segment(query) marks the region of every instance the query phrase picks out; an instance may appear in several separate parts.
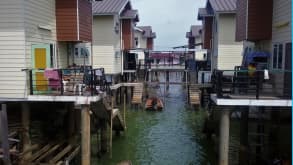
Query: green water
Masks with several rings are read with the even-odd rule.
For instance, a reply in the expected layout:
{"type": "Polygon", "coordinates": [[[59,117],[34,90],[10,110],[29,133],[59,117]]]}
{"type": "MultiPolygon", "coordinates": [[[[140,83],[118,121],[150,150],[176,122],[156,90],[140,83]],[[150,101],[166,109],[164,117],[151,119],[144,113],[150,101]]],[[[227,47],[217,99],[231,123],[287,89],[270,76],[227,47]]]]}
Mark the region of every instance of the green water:
{"type": "Polygon", "coordinates": [[[123,160],[130,160],[135,165],[203,165],[216,164],[216,160],[211,141],[206,140],[205,136],[201,133],[205,111],[191,109],[186,107],[186,99],[185,90],[182,86],[170,86],[170,89],[167,94],[165,108],[163,112],[151,112],[140,109],[127,109],[127,131],[119,137],[114,135],[113,138],[113,142],[112,159],[109,154],[103,155],[101,159],[93,158],[91,164],[114,165],[123,160]]]}

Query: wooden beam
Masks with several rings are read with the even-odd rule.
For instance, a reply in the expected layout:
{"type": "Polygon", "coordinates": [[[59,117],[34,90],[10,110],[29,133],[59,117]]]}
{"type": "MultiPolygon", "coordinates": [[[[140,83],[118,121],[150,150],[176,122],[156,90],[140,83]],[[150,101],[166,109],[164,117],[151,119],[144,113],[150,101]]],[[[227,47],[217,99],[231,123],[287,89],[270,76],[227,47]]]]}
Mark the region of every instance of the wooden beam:
{"type": "Polygon", "coordinates": [[[69,155],[65,160],[65,164],[67,165],[68,164],[69,165],[70,161],[80,152],[80,146],[79,146],[75,148],[71,154],[69,154],[69,155]]]}
{"type": "Polygon", "coordinates": [[[89,107],[88,105],[84,105],[82,106],[81,115],[81,146],[82,150],[81,157],[81,164],[84,165],[90,165],[90,158],[91,154],[90,150],[90,138],[91,140],[90,133],[90,112],[89,107]]]}
{"type": "Polygon", "coordinates": [[[48,162],[53,163],[55,164],[57,162],[66,154],[73,148],[71,147],[73,146],[69,145],[66,147],[59,153],[48,162]]]}
{"type": "Polygon", "coordinates": [[[22,121],[22,126],[24,130],[22,133],[22,141],[23,147],[22,145],[23,151],[28,151],[23,156],[20,164],[27,164],[26,160],[28,160],[32,155],[32,153],[27,150],[30,148],[31,148],[31,142],[29,134],[30,116],[30,111],[29,106],[27,102],[23,102],[21,105],[22,107],[22,111],[21,109],[22,115],[21,113],[22,121]]]}
{"type": "Polygon", "coordinates": [[[2,145],[3,153],[3,157],[4,163],[5,165],[9,165],[11,164],[10,159],[9,149],[8,134],[8,127],[7,112],[7,108],[6,104],[1,104],[0,115],[0,129],[2,145]]]}
{"type": "Polygon", "coordinates": [[[52,148],[47,151],[47,152],[42,155],[37,159],[36,160],[37,163],[41,162],[40,161],[48,156],[59,148],[63,143],[64,142],[57,144],[52,148]]]}
{"type": "Polygon", "coordinates": [[[29,161],[33,161],[34,160],[44,153],[49,149],[50,149],[50,147],[54,144],[48,144],[45,146],[37,152],[32,155],[28,160],[29,161]]]}

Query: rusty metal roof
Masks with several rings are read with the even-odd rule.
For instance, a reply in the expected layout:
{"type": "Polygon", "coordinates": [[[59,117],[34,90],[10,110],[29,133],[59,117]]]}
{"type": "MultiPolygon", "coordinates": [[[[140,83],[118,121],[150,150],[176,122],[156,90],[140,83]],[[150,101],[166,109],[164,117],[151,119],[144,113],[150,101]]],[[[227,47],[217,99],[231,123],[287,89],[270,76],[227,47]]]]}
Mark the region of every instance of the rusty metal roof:
{"type": "Polygon", "coordinates": [[[147,38],[156,38],[156,33],[154,32],[152,32],[152,27],[150,26],[138,26],[138,28],[143,30],[144,31],[144,35],[143,36],[147,38]]]}
{"type": "Polygon", "coordinates": [[[236,10],[236,1],[238,0],[208,0],[208,1],[215,12],[235,12],[236,10]]]}
{"type": "Polygon", "coordinates": [[[139,20],[138,10],[125,10],[121,15],[121,19],[133,19],[138,22],[139,20]]]}
{"type": "Polygon", "coordinates": [[[104,0],[102,1],[96,1],[92,2],[92,9],[93,15],[109,15],[120,14],[129,1],[130,0],[104,0]]]}

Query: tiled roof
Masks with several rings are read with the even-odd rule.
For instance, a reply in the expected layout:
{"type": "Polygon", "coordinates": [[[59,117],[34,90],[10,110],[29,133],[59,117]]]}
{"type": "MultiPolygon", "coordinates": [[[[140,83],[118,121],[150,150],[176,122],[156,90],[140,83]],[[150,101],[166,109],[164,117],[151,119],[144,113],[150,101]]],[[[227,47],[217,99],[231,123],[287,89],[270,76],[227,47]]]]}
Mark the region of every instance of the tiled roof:
{"type": "Polygon", "coordinates": [[[231,12],[236,11],[236,1],[238,0],[209,0],[210,3],[212,7],[215,12],[231,12]]]}
{"type": "Polygon", "coordinates": [[[149,38],[156,38],[156,33],[152,32],[152,27],[150,26],[139,26],[138,28],[143,30],[144,32],[144,37],[149,38]]]}
{"type": "Polygon", "coordinates": [[[136,19],[134,20],[139,21],[138,10],[126,10],[126,11],[122,13],[121,18],[124,19],[136,19]]]}
{"type": "Polygon", "coordinates": [[[107,14],[111,15],[115,14],[119,14],[129,1],[130,0],[105,0],[101,1],[96,1],[92,2],[92,9],[93,15],[107,15],[107,14]]]}

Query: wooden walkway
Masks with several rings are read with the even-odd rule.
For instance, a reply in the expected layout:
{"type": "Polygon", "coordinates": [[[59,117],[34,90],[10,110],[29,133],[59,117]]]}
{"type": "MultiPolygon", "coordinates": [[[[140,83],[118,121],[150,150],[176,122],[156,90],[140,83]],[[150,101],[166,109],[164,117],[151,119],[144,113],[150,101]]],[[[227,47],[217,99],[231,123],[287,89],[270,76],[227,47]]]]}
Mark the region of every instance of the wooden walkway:
{"type": "Polygon", "coordinates": [[[134,86],[133,95],[131,102],[131,104],[142,104],[143,87],[143,84],[139,84],[134,86]]]}
{"type": "Polygon", "coordinates": [[[189,103],[192,105],[200,105],[200,98],[201,92],[198,86],[196,85],[190,85],[189,88],[189,103]]]}

